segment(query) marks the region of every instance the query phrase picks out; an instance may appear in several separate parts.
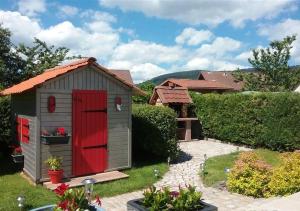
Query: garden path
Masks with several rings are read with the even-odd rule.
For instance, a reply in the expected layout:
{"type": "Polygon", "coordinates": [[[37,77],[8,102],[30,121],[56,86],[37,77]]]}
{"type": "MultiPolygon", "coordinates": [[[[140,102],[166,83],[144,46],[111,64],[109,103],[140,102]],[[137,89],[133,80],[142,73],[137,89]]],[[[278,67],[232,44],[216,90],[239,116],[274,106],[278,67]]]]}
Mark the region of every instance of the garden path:
{"type": "MultiPolygon", "coordinates": [[[[211,139],[207,141],[201,140],[202,141],[182,142],[180,144],[180,148],[184,153],[180,158],[180,162],[170,165],[169,171],[164,175],[162,179],[155,184],[156,187],[170,186],[173,189],[178,189],[179,185],[183,187],[187,184],[195,185],[197,189],[203,192],[203,198],[205,202],[210,203],[218,207],[218,211],[223,211],[240,210],[238,211],[254,210],[255,205],[268,202],[274,199],[255,199],[251,197],[247,197],[237,194],[233,194],[226,191],[213,188],[208,188],[204,187],[200,179],[199,174],[200,165],[204,160],[204,153],[207,157],[211,157],[224,154],[228,154],[237,150],[236,146],[219,142],[211,139]]],[[[104,198],[102,199],[103,207],[108,211],[127,211],[126,205],[127,201],[142,197],[142,191],[135,191],[137,192],[128,193],[112,197],[104,198]]],[[[250,149],[242,147],[238,149],[245,151],[250,149]]]]}

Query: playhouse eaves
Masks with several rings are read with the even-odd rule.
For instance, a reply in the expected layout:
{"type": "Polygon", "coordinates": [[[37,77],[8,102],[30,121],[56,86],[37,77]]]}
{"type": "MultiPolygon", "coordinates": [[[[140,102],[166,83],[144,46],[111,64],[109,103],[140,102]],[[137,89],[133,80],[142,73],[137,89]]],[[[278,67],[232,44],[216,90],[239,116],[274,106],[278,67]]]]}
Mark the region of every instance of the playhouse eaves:
{"type": "Polygon", "coordinates": [[[22,82],[4,90],[0,92],[0,95],[5,96],[3,95],[8,95],[20,93],[34,88],[49,80],[75,70],[81,67],[87,66],[90,65],[94,66],[99,70],[104,72],[120,81],[126,85],[132,88],[135,94],[141,95],[145,95],[145,93],[130,81],[120,77],[121,76],[123,75],[119,74],[115,74],[113,70],[110,70],[102,66],[97,63],[95,58],[91,57],[87,57],[89,58],[80,59],[68,64],[60,66],[45,70],[44,73],[41,74],[22,82]]]}

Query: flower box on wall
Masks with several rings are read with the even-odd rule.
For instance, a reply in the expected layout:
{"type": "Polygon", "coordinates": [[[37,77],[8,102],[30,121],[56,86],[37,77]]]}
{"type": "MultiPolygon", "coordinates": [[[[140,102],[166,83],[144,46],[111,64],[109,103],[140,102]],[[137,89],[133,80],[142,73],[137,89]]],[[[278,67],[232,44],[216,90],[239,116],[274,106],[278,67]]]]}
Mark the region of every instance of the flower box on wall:
{"type": "Polygon", "coordinates": [[[18,155],[11,155],[14,163],[23,163],[24,161],[24,155],[20,154],[18,155]]]}
{"type": "Polygon", "coordinates": [[[44,144],[49,145],[64,144],[68,144],[69,142],[70,137],[69,135],[65,136],[46,136],[42,135],[41,138],[41,142],[44,144]]]}
{"type": "MultiPolygon", "coordinates": [[[[148,211],[150,210],[142,205],[142,200],[144,199],[134,199],[136,200],[131,200],[127,202],[127,211],[148,211]]],[[[198,202],[202,205],[204,205],[202,206],[204,207],[197,211],[217,211],[218,209],[218,208],[212,205],[206,203],[202,201],[198,202]]]]}

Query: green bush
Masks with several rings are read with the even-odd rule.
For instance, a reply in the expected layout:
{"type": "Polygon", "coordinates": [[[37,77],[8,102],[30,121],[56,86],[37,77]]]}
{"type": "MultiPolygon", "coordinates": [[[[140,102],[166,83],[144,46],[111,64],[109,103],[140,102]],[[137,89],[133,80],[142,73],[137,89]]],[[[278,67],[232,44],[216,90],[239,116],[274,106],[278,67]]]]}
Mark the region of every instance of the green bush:
{"type": "Polygon", "coordinates": [[[231,170],[228,176],[227,185],[228,190],[234,192],[249,196],[258,197],[265,197],[269,195],[268,184],[272,173],[270,165],[263,161],[258,159],[260,158],[253,152],[242,152],[239,156],[238,160],[236,161],[234,166],[231,170]]]}
{"type": "Polygon", "coordinates": [[[173,211],[185,211],[200,210],[202,207],[201,203],[201,199],[202,193],[197,191],[195,186],[188,185],[186,189],[179,188],[179,192],[177,191],[170,191],[168,187],[164,187],[162,190],[158,190],[153,186],[143,192],[144,198],[142,202],[147,209],[147,210],[156,211],[166,210],[173,211]]]}
{"type": "Polygon", "coordinates": [[[7,147],[9,143],[11,140],[11,102],[9,97],[0,97],[0,149],[4,151],[2,152],[7,152],[7,147]]]}
{"type": "Polygon", "coordinates": [[[285,153],[281,156],[282,160],[282,165],[278,166],[279,167],[274,168],[272,177],[270,179],[269,187],[271,196],[272,195],[276,195],[275,196],[281,195],[282,196],[292,194],[296,192],[300,191],[300,152],[294,152],[292,153],[288,152],[290,153],[285,153]]]}
{"type": "Polygon", "coordinates": [[[133,154],[134,158],[141,158],[150,157],[154,159],[164,159],[168,157],[175,158],[178,153],[178,142],[176,138],[176,113],[171,109],[166,107],[162,107],[146,105],[134,105],[132,115],[132,123],[133,145],[133,154]]]}
{"type": "Polygon", "coordinates": [[[195,104],[197,116],[201,120],[204,133],[213,138],[219,139],[226,142],[232,142],[238,144],[245,144],[254,147],[265,147],[274,150],[282,151],[287,150],[292,150],[300,148],[300,94],[294,93],[257,93],[255,94],[226,94],[222,95],[216,94],[206,94],[202,95],[192,94],[193,100],[195,104]]]}

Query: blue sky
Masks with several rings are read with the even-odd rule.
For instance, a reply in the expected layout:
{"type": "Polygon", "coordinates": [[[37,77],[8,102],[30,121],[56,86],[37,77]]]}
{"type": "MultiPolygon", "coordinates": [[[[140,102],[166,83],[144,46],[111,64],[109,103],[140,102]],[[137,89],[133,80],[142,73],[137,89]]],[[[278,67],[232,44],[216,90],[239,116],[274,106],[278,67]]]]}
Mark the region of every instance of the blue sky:
{"type": "MultiPolygon", "coordinates": [[[[34,36],[56,46],[64,46],[70,48],[70,55],[95,56],[99,63],[110,68],[130,69],[135,82],[140,82],[161,74],[179,71],[199,69],[206,70],[233,70],[237,68],[249,67],[247,60],[251,55],[251,49],[266,47],[271,40],[280,39],[288,35],[300,33],[300,1],[292,0],[206,0],[166,0],[162,1],[154,0],[88,0],[84,1],[76,0],[49,1],[43,0],[1,0],[0,7],[0,21],[3,25],[11,30],[13,34],[12,38],[14,43],[25,43],[30,46],[34,36]]],[[[300,34],[292,51],[291,65],[300,64],[300,34]]]]}

